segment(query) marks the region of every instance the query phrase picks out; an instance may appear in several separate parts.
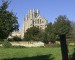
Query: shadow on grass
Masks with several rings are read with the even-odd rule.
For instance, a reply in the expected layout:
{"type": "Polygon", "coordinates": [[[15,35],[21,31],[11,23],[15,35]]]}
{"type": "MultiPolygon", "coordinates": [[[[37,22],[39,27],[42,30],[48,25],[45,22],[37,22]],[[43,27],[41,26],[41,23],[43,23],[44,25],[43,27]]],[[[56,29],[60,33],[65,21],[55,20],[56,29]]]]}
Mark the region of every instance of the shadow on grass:
{"type": "Polygon", "coordinates": [[[6,59],[2,59],[5,60],[54,60],[54,57],[52,57],[52,54],[48,54],[50,55],[43,55],[30,57],[18,58],[14,58],[8,59],[10,58],[6,59]]]}

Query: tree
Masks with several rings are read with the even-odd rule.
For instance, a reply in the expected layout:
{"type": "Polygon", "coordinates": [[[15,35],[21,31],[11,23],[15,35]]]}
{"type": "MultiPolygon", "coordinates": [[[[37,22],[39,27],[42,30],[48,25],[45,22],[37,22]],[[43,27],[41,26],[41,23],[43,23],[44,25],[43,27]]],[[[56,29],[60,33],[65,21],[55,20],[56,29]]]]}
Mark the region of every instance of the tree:
{"type": "Polygon", "coordinates": [[[31,40],[35,40],[35,41],[39,40],[38,37],[40,36],[38,36],[40,32],[40,29],[36,27],[30,27],[32,28],[28,28],[26,34],[25,32],[24,40],[30,41],[31,40]]]}
{"type": "Polygon", "coordinates": [[[14,15],[14,14],[11,10],[11,12],[7,10],[9,3],[8,1],[3,1],[2,5],[0,7],[0,39],[6,39],[12,31],[17,30],[18,30],[18,23],[16,15],[14,15]]]}
{"type": "Polygon", "coordinates": [[[57,39],[57,36],[54,32],[54,25],[50,22],[47,26],[45,30],[47,37],[47,41],[50,42],[54,43],[57,39]]]}
{"type": "Polygon", "coordinates": [[[75,22],[73,23],[72,24],[72,28],[70,34],[71,32],[71,38],[75,45],[75,22]]]}
{"type": "Polygon", "coordinates": [[[70,21],[66,16],[62,16],[60,15],[57,19],[56,17],[56,21],[54,23],[55,33],[60,35],[64,34],[68,34],[71,28],[71,22],[70,21]]]}
{"type": "Polygon", "coordinates": [[[71,23],[67,17],[65,16],[58,16],[60,17],[56,18],[56,22],[54,22],[55,34],[59,35],[60,39],[61,46],[62,56],[62,60],[68,60],[68,50],[66,42],[66,36],[69,32],[71,28],[71,24],[69,23],[71,23]]]}

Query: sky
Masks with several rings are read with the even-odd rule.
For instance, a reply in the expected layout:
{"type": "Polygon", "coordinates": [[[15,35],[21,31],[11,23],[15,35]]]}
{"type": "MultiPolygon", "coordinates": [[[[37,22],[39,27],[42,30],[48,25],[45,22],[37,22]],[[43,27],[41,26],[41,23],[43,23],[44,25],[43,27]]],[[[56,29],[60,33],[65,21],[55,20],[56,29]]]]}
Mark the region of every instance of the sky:
{"type": "MultiPolygon", "coordinates": [[[[11,9],[14,13],[14,15],[15,13],[18,18],[18,22],[20,27],[18,28],[21,29],[22,28],[22,24],[23,24],[24,17],[28,12],[29,9],[33,9],[34,7],[35,10],[38,9],[40,10],[40,15],[48,20],[48,24],[50,22],[54,22],[55,21],[55,17],[56,18],[60,15],[66,15],[68,19],[74,22],[75,22],[75,0],[8,0],[11,1],[11,2],[7,10],[11,11],[11,9]]],[[[2,0],[0,0],[0,7],[2,3],[2,0]]]]}

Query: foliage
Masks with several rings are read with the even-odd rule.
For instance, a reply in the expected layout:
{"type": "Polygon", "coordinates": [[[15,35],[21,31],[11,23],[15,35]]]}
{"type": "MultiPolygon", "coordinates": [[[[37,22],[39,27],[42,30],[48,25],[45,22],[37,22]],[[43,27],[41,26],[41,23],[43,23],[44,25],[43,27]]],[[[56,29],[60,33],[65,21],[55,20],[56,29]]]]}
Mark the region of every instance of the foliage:
{"type": "Polygon", "coordinates": [[[32,39],[31,35],[25,33],[24,35],[24,39],[22,40],[29,41],[32,39]]]}
{"type": "Polygon", "coordinates": [[[18,23],[16,15],[14,15],[14,14],[11,10],[11,12],[7,10],[9,3],[8,1],[4,1],[0,7],[0,38],[2,39],[6,39],[10,33],[14,30],[18,30],[18,23]]]}
{"type": "Polygon", "coordinates": [[[0,38],[0,41],[4,41],[5,40],[0,38]]]}
{"type": "Polygon", "coordinates": [[[50,22],[47,26],[45,30],[47,37],[47,41],[49,42],[53,42],[53,43],[57,40],[58,36],[54,33],[54,25],[50,22]]]}
{"type": "Polygon", "coordinates": [[[55,32],[54,30],[55,34],[59,35],[60,39],[61,49],[62,56],[62,60],[68,60],[68,50],[66,40],[66,36],[70,31],[71,27],[71,23],[67,17],[66,16],[62,16],[60,15],[57,19],[56,17],[56,22],[54,22],[54,24],[55,32]]]}
{"type": "Polygon", "coordinates": [[[24,40],[28,41],[32,40],[37,41],[38,40],[38,36],[40,32],[39,28],[35,27],[32,27],[26,30],[28,31],[25,33],[24,40]]]}
{"type": "Polygon", "coordinates": [[[14,38],[13,36],[13,41],[21,41],[23,40],[19,37],[15,36],[14,38]]]}
{"type": "Polygon", "coordinates": [[[59,35],[66,34],[68,34],[71,28],[71,24],[69,23],[71,23],[69,19],[65,16],[61,16],[61,15],[57,18],[56,19],[55,23],[54,21],[54,25],[55,31],[54,32],[59,35]]]}
{"type": "Polygon", "coordinates": [[[33,36],[37,35],[39,32],[40,31],[39,28],[35,27],[32,27],[28,29],[27,30],[26,34],[29,34],[33,36]]]}
{"type": "Polygon", "coordinates": [[[56,20],[52,25],[51,21],[47,26],[45,30],[47,37],[47,41],[53,42],[53,43],[58,40],[59,40],[59,35],[64,34],[68,35],[67,36],[67,39],[71,38],[70,37],[71,24],[71,20],[70,22],[69,19],[65,16],[61,16],[60,14],[60,16],[56,18],[56,20]]]}
{"type": "Polygon", "coordinates": [[[8,38],[8,41],[22,41],[22,39],[20,37],[16,36],[15,36],[11,38],[8,38]]]}
{"type": "Polygon", "coordinates": [[[75,22],[72,22],[72,28],[70,32],[70,37],[72,42],[73,41],[75,44],[75,22]]]}
{"type": "Polygon", "coordinates": [[[7,48],[10,47],[11,47],[11,43],[8,42],[8,40],[4,40],[3,44],[2,45],[2,46],[7,48]]]}

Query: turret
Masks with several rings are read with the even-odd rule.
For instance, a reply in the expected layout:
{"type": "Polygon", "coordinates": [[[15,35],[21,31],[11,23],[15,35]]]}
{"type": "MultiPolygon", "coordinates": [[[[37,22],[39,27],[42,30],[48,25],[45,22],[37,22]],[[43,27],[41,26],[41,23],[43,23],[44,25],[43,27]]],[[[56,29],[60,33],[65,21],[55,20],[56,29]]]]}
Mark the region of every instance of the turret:
{"type": "Polygon", "coordinates": [[[35,17],[38,17],[40,13],[38,9],[34,12],[35,17]]]}
{"type": "Polygon", "coordinates": [[[33,7],[33,9],[33,19],[35,16],[34,17],[35,13],[34,15],[35,10],[33,7]]]}
{"type": "Polygon", "coordinates": [[[28,20],[28,16],[27,14],[24,20],[28,20]]]}
{"type": "Polygon", "coordinates": [[[36,11],[38,15],[40,14],[39,10],[37,9],[36,11]]]}
{"type": "Polygon", "coordinates": [[[29,13],[28,15],[31,20],[33,16],[33,12],[30,8],[29,13]]]}

